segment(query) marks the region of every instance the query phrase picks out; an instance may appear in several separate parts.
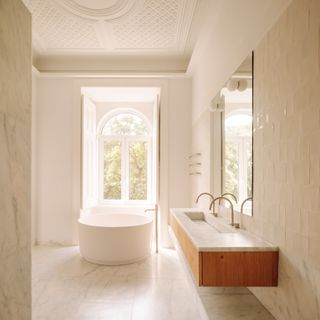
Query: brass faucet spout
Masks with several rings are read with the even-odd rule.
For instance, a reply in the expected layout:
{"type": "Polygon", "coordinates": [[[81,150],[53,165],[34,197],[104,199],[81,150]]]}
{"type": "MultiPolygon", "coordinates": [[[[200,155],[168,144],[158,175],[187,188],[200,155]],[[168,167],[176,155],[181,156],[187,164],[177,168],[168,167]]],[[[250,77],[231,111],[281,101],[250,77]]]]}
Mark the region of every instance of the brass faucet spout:
{"type": "Polygon", "coordinates": [[[243,213],[244,204],[248,201],[252,201],[253,199],[254,198],[250,197],[246,199],[242,202],[240,212],[243,213]]]}
{"type": "Polygon", "coordinates": [[[196,199],[196,202],[197,204],[201,196],[206,195],[208,195],[213,201],[214,199],[213,195],[207,192],[202,192],[204,193],[200,193],[196,199]]]}
{"type": "MultiPolygon", "coordinates": [[[[232,193],[226,192],[225,194],[224,192],[221,196],[223,197],[228,195],[229,196],[233,198],[236,203],[238,202],[238,200],[236,196],[232,193]]],[[[220,201],[219,199],[219,203],[220,205],[220,201]]]]}
{"type": "MultiPolygon", "coordinates": [[[[200,193],[197,198],[196,201],[197,204],[201,196],[205,195],[209,196],[212,200],[212,201],[214,200],[214,196],[210,193],[206,192],[202,192],[204,193],[200,193]]],[[[214,211],[213,213],[212,211],[213,215],[215,215],[214,211]]],[[[209,209],[210,211],[211,207],[211,205],[209,209]]]]}
{"type": "Polygon", "coordinates": [[[230,205],[231,213],[231,225],[237,227],[239,227],[239,225],[234,223],[234,211],[232,202],[227,198],[223,196],[221,196],[216,198],[211,202],[210,206],[210,210],[213,206],[213,212],[215,207],[215,202],[218,200],[223,200],[227,201],[230,205]]]}

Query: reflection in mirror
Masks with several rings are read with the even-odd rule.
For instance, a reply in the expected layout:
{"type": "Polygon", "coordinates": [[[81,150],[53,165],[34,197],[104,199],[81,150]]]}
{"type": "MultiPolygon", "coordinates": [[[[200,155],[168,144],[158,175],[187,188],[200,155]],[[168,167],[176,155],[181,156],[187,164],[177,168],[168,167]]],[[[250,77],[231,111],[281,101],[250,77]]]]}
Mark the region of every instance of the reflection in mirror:
{"type": "MultiPolygon", "coordinates": [[[[245,200],[252,197],[252,104],[252,55],[250,55],[241,65],[221,91],[221,93],[224,97],[224,111],[222,114],[222,142],[221,146],[222,150],[222,192],[232,193],[237,197],[239,206],[245,200]]],[[[243,207],[243,213],[252,215],[252,201],[246,201],[243,207]]]]}

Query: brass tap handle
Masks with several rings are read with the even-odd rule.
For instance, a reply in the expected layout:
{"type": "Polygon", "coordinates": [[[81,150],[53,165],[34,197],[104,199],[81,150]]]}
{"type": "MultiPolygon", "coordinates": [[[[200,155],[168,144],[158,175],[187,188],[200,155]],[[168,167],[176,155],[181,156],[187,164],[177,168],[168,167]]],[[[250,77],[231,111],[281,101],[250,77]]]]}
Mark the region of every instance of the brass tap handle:
{"type": "MultiPolygon", "coordinates": [[[[236,204],[238,202],[237,198],[234,194],[226,192],[227,193],[224,193],[220,196],[223,197],[227,195],[231,196],[234,200],[236,204]]],[[[219,205],[221,202],[221,198],[219,201],[219,205]]]]}

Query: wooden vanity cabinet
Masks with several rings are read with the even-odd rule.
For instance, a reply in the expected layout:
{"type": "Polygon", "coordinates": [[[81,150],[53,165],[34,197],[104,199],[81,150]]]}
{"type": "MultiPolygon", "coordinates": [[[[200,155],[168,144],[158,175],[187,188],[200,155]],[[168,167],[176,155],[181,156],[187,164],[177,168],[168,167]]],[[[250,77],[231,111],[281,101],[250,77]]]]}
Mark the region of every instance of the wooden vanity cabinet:
{"type": "Polygon", "coordinates": [[[198,285],[207,286],[238,286],[247,287],[262,286],[266,287],[271,286],[277,286],[278,274],[278,251],[228,251],[226,252],[201,252],[202,268],[202,282],[198,285]]]}
{"type": "Polygon", "coordinates": [[[171,226],[173,230],[193,274],[196,282],[198,286],[213,286],[234,287],[238,286],[245,287],[251,287],[262,286],[266,287],[273,286],[277,286],[278,278],[278,251],[245,251],[203,252],[199,252],[193,244],[185,232],[177,222],[175,218],[171,215],[171,226]]]}
{"type": "Polygon", "coordinates": [[[196,282],[199,286],[202,282],[202,265],[201,252],[198,252],[196,248],[191,241],[183,229],[182,229],[173,216],[171,216],[171,224],[172,230],[173,230],[181,248],[192,272],[196,282]]]}

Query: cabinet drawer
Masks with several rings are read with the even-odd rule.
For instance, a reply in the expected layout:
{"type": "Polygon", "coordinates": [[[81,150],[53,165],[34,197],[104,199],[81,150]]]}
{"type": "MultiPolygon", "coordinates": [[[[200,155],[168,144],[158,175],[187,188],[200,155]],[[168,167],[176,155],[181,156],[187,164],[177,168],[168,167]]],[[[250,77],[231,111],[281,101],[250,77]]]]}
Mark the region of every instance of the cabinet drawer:
{"type": "Polygon", "coordinates": [[[255,252],[251,251],[230,251],[226,252],[202,252],[202,286],[241,286],[245,287],[256,286],[277,286],[278,274],[278,251],[259,251],[255,252]]]}

